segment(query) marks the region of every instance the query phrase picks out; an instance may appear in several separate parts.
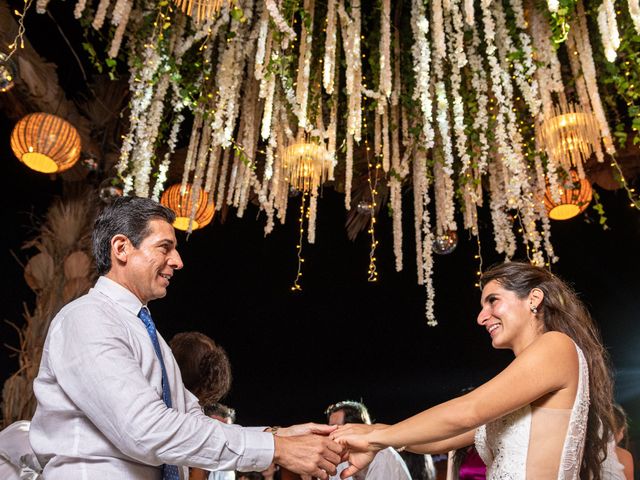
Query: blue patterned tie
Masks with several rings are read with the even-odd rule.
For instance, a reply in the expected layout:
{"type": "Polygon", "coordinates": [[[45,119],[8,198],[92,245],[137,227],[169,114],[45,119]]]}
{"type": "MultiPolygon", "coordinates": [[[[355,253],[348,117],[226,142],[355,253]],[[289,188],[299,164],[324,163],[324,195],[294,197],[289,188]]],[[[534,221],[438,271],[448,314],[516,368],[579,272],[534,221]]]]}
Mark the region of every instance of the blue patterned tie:
{"type": "MultiPolygon", "coordinates": [[[[172,407],[170,388],[162,355],[155,326],[149,311],[145,306],[139,312],[138,317],[142,320],[151,339],[155,351],[160,363],[162,375],[162,397],[164,402],[168,408],[172,407]]],[[[162,465],[162,480],[179,480],[179,476],[178,467],[175,465],[162,465]]]]}

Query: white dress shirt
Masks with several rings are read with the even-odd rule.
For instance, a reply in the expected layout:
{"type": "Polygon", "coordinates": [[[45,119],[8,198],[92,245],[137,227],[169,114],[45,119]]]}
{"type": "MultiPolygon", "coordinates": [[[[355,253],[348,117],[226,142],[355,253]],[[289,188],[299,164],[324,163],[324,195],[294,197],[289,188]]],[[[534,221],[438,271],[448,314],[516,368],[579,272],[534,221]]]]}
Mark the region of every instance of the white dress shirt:
{"type": "Polygon", "coordinates": [[[31,448],[28,437],[30,425],[29,421],[22,420],[13,423],[0,432],[0,480],[36,480],[41,477],[37,474],[41,469],[31,448]]]}
{"type": "MultiPolygon", "coordinates": [[[[44,470],[45,480],[102,479],[160,479],[160,464],[173,464],[215,470],[235,470],[258,471],[266,469],[273,460],[274,442],[271,434],[258,429],[223,424],[204,415],[195,397],[183,385],[179,368],[167,344],[158,332],[158,336],[171,392],[172,408],[167,408],[162,399],[162,374],[160,364],[145,326],[137,315],[143,305],[135,295],[119,284],[105,277],[100,277],[94,287],[85,295],[65,306],[52,321],[45,343],[39,373],[33,384],[38,406],[31,424],[30,442],[44,470]]],[[[187,468],[181,468],[181,478],[187,478],[187,468]]]]}
{"type": "MultiPolygon", "coordinates": [[[[358,478],[363,478],[366,480],[412,480],[405,462],[395,449],[388,447],[378,452],[365,472],[360,472],[355,476],[358,478]]],[[[337,472],[335,476],[331,476],[329,480],[339,480],[341,472],[348,467],[348,462],[343,462],[337,466],[337,472]]],[[[347,480],[353,480],[354,477],[347,477],[347,480]]]]}

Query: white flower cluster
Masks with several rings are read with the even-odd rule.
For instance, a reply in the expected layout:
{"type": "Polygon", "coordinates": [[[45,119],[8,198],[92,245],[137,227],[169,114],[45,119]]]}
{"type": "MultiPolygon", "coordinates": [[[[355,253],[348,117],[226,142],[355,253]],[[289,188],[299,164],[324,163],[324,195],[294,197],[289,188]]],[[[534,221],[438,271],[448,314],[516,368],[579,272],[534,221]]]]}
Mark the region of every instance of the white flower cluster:
{"type": "Polygon", "coordinates": [[[391,94],[392,87],[390,61],[391,60],[390,47],[390,17],[391,13],[390,6],[390,0],[382,0],[380,36],[379,73],[380,71],[380,90],[383,95],[388,98],[391,94]]]}
{"type": "Polygon", "coordinates": [[[323,85],[326,91],[329,95],[333,94],[334,88],[336,53],[337,31],[336,2],[338,0],[328,0],[326,24],[326,33],[323,64],[323,85]]]}
{"type": "Polygon", "coordinates": [[[100,0],[94,19],[92,23],[92,27],[97,30],[101,29],[104,23],[106,17],[107,11],[110,5],[110,0],[100,0]]]}
{"type": "Polygon", "coordinates": [[[151,158],[154,146],[148,143],[147,128],[154,128],[147,124],[147,116],[151,105],[154,93],[154,78],[161,64],[161,57],[156,48],[148,42],[143,48],[142,57],[143,63],[140,69],[131,66],[130,87],[132,94],[130,102],[129,131],[124,137],[117,169],[119,175],[124,176],[126,171],[132,166],[131,172],[126,175],[125,180],[124,195],[130,193],[130,189],[135,188],[136,192],[148,189],[148,178],[151,173],[151,158]],[[147,178],[146,183],[143,178],[147,178]]]}
{"type": "Polygon", "coordinates": [[[431,56],[428,37],[429,31],[429,23],[427,18],[422,0],[412,0],[412,9],[411,24],[413,33],[414,43],[412,47],[413,61],[413,68],[416,83],[414,96],[419,102],[422,115],[421,119],[424,139],[426,149],[433,148],[434,134],[431,121],[433,108],[432,103],[430,87],[430,66],[431,56]]]}
{"type": "Polygon", "coordinates": [[[609,62],[614,62],[617,56],[617,50],[620,45],[620,38],[617,25],[615,8],[612,0],[604,0],[598,9],[597,19],[605,54],[605,56],[609,62]]]}
{"type": "Polygon", "coordinates": [[[587,88],[593,111],[599,124],[603,143],[607,152],[612,156],[615,152],[615,148],[599,93],[596,78],[596,71],[586,22],[586,18],[583,5],[582,0],[578,0],[577,7],[576,24],[572,30],[576,30],[575,36],[576,40],[576,45],[582,68],[583,75],[587,88]]]}
{"type": "Polygon", "coordinates": [[[112,23],[117,26],[108,54],[111,59],[117,57],[126,29],[133,4],[131,0],[118,0],[115,7],[112,19],[112,23]]]}
{"type": "MultiPolygon", "coordinates": [[[[487,75],[483,65],[482,59],[478,53],[480,46],[480,39],[476,25],[472,26],[472,41],[467,47],[467,55],[472,74],[471,79],[471,84],[475,93],[477,105],[477,111],[474,117],[472,126],[473,130],[477,132],[479,140],[478,151],[476,159],[478,175],[483,175],[486,170],[490,147],[487,140],[487,134],[489,126],[488,105],[488,92],[487,75]]],[[[478,199],[480,200],[481,194],[478,199]]]]}
{"type": "Polygon", "coordinates": [[[275,24],[280,32],[284,34],[283,43],[283,47],[285,50],[288,46],[290,41],[293,41],[296,37],[296,32],[291,28],[287,22],[282,16],[275,1],[276,0],[265,0],[265,6],[275,24]]]}
{"type": "Polygon", "coordinates": [[[629,13],[631,17],[636,32],[640,35],[640,4],[638,0],[628,0],[628,5],[629,13]]]}
{"type": "MultiPolygon", "coordinates": [[[[527,32],[527,23],[524,16],[524,11],[521,0],[510,0],[510,5],[515,17],[515,24],[518,30],[518,38],[522,52],[522,62],[516,57],[513,62],[517,85],[521,92],[533,117],[537,117],[541,108],[541,103],[536,76],[536,66],[533,59],[532,43],[531,38],[527,32]]],[[[511,52],[515,54],[517,52],[512,45],[511,52]]]]}
{"type": "MultiPolygon", "coordinates": [[[[308,23],[304,21],[302,26],[299,56],[298,72],[296,84],[296,100],[297,106],[296,111],[298,118],[298,126],[303,129],[307,129],[308,123],[308,118],[309,79],[312,55],[313,27],[313,20],[308,23]]],[[[305,0],[303,7],[305,12],[313,19],[315,9],[314,10],[315,3],[311,0],[305,0]]]]}

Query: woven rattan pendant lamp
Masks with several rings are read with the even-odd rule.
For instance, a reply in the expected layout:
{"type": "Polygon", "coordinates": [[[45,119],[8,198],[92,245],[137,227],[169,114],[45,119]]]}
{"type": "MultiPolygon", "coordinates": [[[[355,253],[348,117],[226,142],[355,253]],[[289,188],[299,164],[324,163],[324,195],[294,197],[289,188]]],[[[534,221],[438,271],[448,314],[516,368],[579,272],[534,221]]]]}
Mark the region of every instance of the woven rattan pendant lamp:
{"type": "Polygon", "coordinates": [[[12,132],[10,141],[12,150],[18,159],[33,170],[44,173],[58,173],[69,169],[79,160],[81,152],[81,144],[78,132],[70,123],[54,115],[40,112],[27,115],[17,122],[12,132]]]}

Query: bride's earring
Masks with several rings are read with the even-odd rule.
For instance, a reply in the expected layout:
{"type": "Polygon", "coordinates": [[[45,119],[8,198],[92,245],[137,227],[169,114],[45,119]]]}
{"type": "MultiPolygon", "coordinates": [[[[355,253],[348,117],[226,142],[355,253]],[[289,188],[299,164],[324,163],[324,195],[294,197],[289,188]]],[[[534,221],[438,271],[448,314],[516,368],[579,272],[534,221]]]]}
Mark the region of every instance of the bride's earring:
{"type": "Polygon", "coordinates": [[[530,305],[530,309],[532,313],[536,314],[538,310],[536,309],[538,308],[532,305],[530,305]]]}

